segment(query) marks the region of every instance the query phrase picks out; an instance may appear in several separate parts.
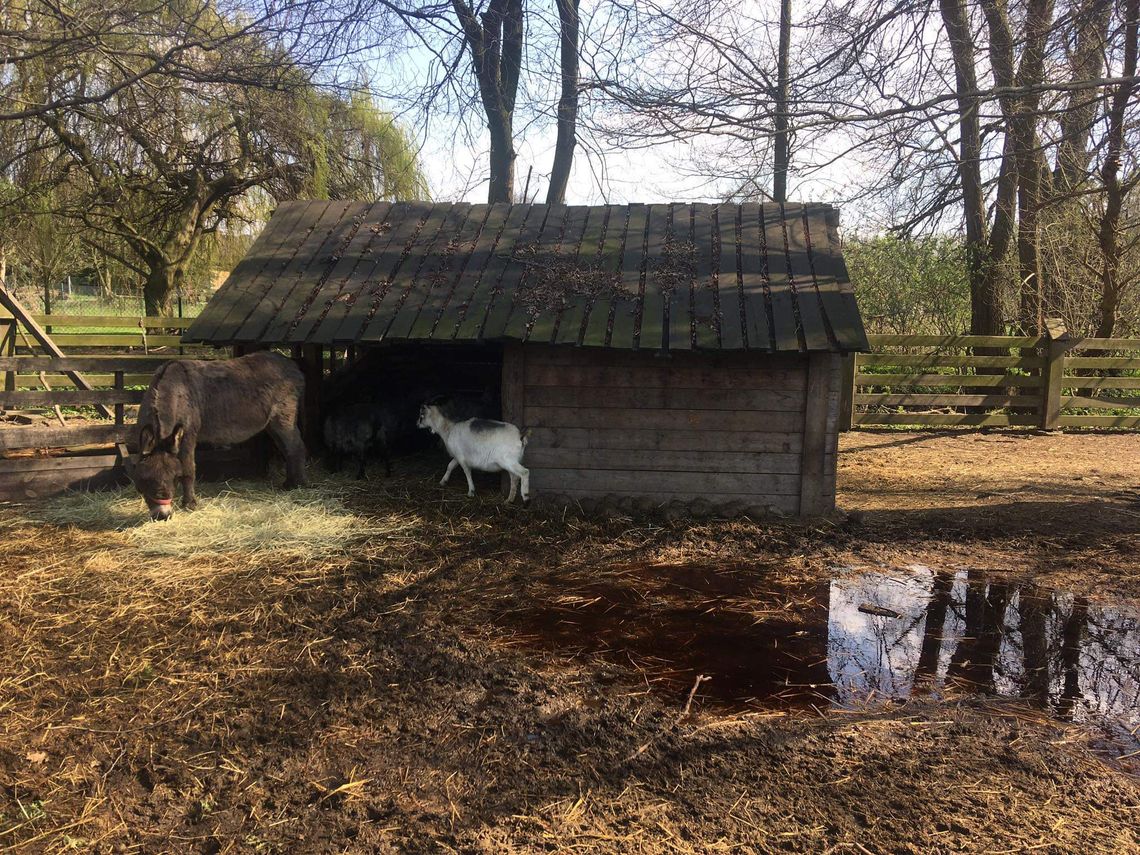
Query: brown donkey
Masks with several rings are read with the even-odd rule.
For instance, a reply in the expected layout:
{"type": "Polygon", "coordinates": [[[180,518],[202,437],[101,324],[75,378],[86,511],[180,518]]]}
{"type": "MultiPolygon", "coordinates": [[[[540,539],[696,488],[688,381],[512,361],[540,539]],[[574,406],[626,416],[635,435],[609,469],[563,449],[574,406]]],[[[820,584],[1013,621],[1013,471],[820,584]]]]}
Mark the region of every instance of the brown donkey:
{"type": "Polygon", "coordinates": [[[184,508],[195,509],[195,451],[198,441],[227,446],[245,441],[264,430],[268,432],[287,463],[285,489],[306,484],[305,447],[296,422],[304,391],[304,377],[293,361],[273,352],[261,352],[229,360],[182,360],[165,363],[155,373],[141,403],[135,437],[138,460],[128,464],[128,474],[144,498],[153,519],[162,521],[171,515],[176,482],[181,479],[184,508]]]}

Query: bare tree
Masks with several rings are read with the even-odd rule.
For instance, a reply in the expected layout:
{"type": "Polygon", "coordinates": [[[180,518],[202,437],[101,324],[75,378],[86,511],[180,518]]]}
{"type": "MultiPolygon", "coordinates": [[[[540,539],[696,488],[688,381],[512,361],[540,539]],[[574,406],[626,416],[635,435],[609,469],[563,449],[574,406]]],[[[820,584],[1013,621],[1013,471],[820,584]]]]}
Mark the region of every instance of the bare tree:
{"type": "MultiPolygon", "coordinates": [[[[1013,327],[1036,333],[1047,305],[1053,311],[1079,289],[1077,279],[1051,279],[1065,250],[1045,238],[1062,216],[1075,223],[1071,210],[1090,214],[1106,195],[1105,171],[1091,168],[1109,145],[1107,100],[1123,86],[1132,94],[1136,71],[1105,64],[1104,56],[1121,56],[1124,26],[1110,26],[1129,12],[1105,0],[941,0],[937,8],[891,0],[859,0],[843,6],[813,5],[793,22],[787,71],[783,67],[787,21],[765,21],[750,9],[714,0],[684,3],[660,0],[649,17],[637,19],[637,72],[623,75],[619,51],[583,85],[600,89],[624,110],[606,129],[615,145],[648,146],[664,140],[684,140],[721,152],[697,164],[729,195],[763,195],[769,173],[774,197],[784,196],[784,177],[809,181],[849,161],[837,201],[879,206],[883,219],[900,234],[962,226],[967,249],[972,333],[999,334],[1013,327]],[[788,134],[797,141],[795,163],[788,164],[788,134]]],[[[1121,96],[1123,140],[1137,132],[1130,94],[1121,96]]]]}
{"type": "Polygon", "coordinates": [[[1009,167],[1003,164],[1007,175],[1000,185],[995,227],[991,233],[988,228],[982,172],[983,147],[979,112],[981,101],[979,95],[974,42],[965,0],[941,0],[940,9],[947,33],[955,71],[959,135],[958,178],[961,186],[971,304],[971,333],[982,335],[1002,334],[1003,330],[997,266],[1007,250],[1012,225],[1012,207],[1008,199],[1013,184],[1009,180],[1009,167]]]}
{"type": "Polygon", "coordinates": [[[789,56],[791,36],[791,0],[780,0],[779,43],[777,58],[777,84],[775,102],[775,128],[773,174],[773,199],[781,203],[787,201],[787,179],[790,156],[789,123],[788,109],[789,99],[789,56]]]}
{"type": "Polygon", "coordinates": [[[557,136],[552,170],[546,204],[560,204],[564,202],[577,140],[577,126],[579,74],[579,0],[556,0],[559,14],[559,41],[560,95],[557,107],[557,136]]]}
{"type": "MultiPolygon", "coordinates": [[[[1124,47],[1122,81],[1116,85],[1108,112],[1107,146],[1101,171],[1101,178],[1105,192],[1105,208],[1100,220],[1098,236],[1102,257],[1102,290],[1097,328],[1097,336],[1108,337],[1113,336],[1121,300],[1122,285],[1120,267],[1121,261],[1120,226],[1126,186],[1120,181],[1120,174],[1127,111],[1137,86],[1138,29],[1140,25],[1140,0],[1125,0],[1124,47]]],[[[1127,184],[1134,186],[1138,179],[1135,172],[1127,184]]]]}
{"type": "Polygon", "coordinates": [[[489,202],[510,202],[513,195],[515,158],[513,118],[522,60],[523,31],[523,8],[521,0],[492,0],[479,18],[465,0],[452,0],[452,4],[465,36],[486,119],[491,141],[489,202]]]}

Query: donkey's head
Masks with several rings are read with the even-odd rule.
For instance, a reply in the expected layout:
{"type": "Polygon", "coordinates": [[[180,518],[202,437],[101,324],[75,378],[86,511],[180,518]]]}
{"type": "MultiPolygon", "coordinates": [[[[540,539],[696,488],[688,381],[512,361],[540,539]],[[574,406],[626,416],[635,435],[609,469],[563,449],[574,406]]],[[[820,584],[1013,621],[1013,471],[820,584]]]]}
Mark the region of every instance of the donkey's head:
{"type": "Polygon", "coordinates": [[[166,520],[173,514],[173,501],[176,487],[184,474],[179,452],[184,433],[183,426],[177,425],[169,437],[160,438],[151,426],[147,424],[139,432],[139,459],[127,466],[128,475],[144,499],[153,520],[166,520]]]}

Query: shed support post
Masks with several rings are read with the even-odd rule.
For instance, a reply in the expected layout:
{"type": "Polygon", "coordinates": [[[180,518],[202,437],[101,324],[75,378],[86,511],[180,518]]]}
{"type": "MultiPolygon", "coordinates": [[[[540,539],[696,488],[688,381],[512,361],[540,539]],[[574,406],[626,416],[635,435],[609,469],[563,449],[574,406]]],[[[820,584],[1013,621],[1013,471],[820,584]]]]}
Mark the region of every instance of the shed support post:
{"type": "Polygon", "coordinates": [[[829,434],[834,435],[838,420],[838,395],[833,395],[832,380],[839,359],[838,355],[830,353],[810,353],[807,360],[807,380],[804,416],[803,445],[801,465],[800,516],[820,516],[830,513],[834,507],[833,495],[828,485],[826,458],[830,447],[829,434]]]}
{"type": "MultiPolygon", "coordinates": [[[[516,426],[523,431],[527,426],[523,424],[524,414],[525,350],[522,344],[508,343],[503,348],[501,384],[501,404],[503,420],[516,426]]],[[[503,492],[509,491],[510,477],[504,472],[501,478],[503,492]]]]}
{"type": "Polygon", "coordinates": [[[1060,318],[1048,318],[1045,323],[1046,327],[1045,342],[1045,360],[1042,372],[1042,398],[1039,423],[1040,429],[1051,430],[1058,426],[1061,407],[1062,384],[1064,373],[1064,358],[1070,344],[1067,328],[1060,318]]]}
{"type": "Polygon", "coordinates": [[[844,354],[841,369],[841,385],[839,407],[839,417],[838,430],[844,432],[852,430],[855,407],[854,403],[855,385],[855,376],[857,372],[858,358],[858,353],[844,354]]]}
{"type": "Polygon", "coordinates": [[[319,420],[320,414],[321,389],[323,377],[323,346],[307,344],[300,347],[300,361],[305,380],[305,386],[301,417],[301,428],[302,434],[311,453],[318,449],[320,440],[319,420]]]}

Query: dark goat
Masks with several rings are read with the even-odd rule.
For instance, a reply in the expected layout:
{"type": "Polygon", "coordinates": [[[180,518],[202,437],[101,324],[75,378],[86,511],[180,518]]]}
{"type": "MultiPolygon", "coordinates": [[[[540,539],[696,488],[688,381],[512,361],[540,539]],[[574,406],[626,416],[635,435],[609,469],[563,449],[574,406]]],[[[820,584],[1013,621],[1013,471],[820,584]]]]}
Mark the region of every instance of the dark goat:
{"type": "Polygon", "coordinates": [[[499,420],[501,413],[501,408],[492,391],[487,389],[478,397],[472,394],[458,393],[451,394],[443,393],[426,397],[421,403],[430,403],[438,406],[442,414],[452,421],[457,422],[473,419],[499,420]]]}
{"type": "Polygon", "coordinates": [[[391,476],[391,452],[399,437],[400,425],[398,408],[389,403],[364,400],[338,406],[326,416],[323,431],[329,469],[334,472],[339,471],[343,458],[349,457],[357,460],[357,478],[363,479],[365,475],[365,463],[370,452],[378,451],[385,465],[385,474],[391,476]]]}

